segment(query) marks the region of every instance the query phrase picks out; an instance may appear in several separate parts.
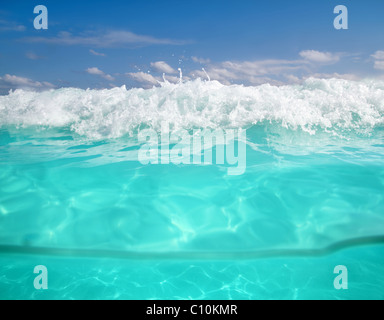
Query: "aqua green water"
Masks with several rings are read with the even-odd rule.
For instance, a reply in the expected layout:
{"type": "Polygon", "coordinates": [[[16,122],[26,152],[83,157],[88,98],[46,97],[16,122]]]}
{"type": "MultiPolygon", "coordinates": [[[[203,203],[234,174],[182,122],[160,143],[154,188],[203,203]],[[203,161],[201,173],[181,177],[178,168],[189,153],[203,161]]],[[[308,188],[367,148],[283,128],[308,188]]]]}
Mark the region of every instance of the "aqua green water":
{"type": "Polygon", "coordinates": [[[245,88],[229,87],[197,82],[166,88],[138,91],[74,92],[80,96],[70,101],[70,92],[31,93],[17,92],[0,98],[1,129],[0,136],[0,299],[372,299],[383,299],[384,277],[384,132],[383,128],[384,86],[380,83],[364,84],[336,81],[309,83],[304,87],[277,88],[271,87],[245,88]],[[247,130],[246,172],[238,176],[228,175],[227,165],[143,165],[136,159],[140,145],[137,140],[138,124],[159,129],[155,122],[167,114],[173,119],[169,122],[187,129],[205,127],[241,127],[247,130]],[[33,267],[44,264],[49,270],[49,289],[42,292],[33,288],[33,267]],[[345,264],[349,272],[349,290],[334,289],[334,267],[345,264]],[[356,86],[365,96],[356,93],[356,86]]]}
{"type": "Polygon", "coordinates": [[[347,250],[321,258],[285,258],[238,261],[234,260],[216,261],[157,261],[57,258],[42,256],[23,256],[1,257],[0,299],[24,298],[29,299],[221,299],[347,299],[383,299],[383,271],[382,262],[384,251],[383,245],[367,247],[347,250]],[[39,291],[33,288],[34,275],[32,271],[35,265],[43,263],[49,270],[48,291],[39,291]],[[349,290],[335,290],[333,283],[336,276],[333,272],[335,266],[344,263],[349,271],[349,290]]]}

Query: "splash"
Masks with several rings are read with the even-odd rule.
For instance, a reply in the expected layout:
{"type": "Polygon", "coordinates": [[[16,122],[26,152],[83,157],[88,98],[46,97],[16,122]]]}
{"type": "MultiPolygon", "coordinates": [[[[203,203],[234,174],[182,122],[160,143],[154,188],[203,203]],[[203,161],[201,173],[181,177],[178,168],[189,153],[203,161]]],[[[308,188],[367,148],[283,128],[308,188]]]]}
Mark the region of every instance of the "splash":
{"type": "Polygon", "coordinates": [[[39,92],[17,90],[0,97],[0,126],[15,126],[23,128],[33,126],[60,128],[69,128],[73,133],[92,139],[116,138],[137,133],[139,129],[148,128],[159,130],[162,122],[168,122],[175,129],[208,128],[212,129],[243,128],[247,129],[254,126],[274,126],[295,131],[304,131],[312,135],[322,132],[338,133],[343,132],[361,132],[367,135],[376,128],[382,127],[384,123],[384,82],[369,80],[358,82],[336,79],[326,80],[309,78],[302,85],[274,86],[267,84],[255,87],[246,87],[237,85],[225,86],[216,81],[205,81],[198,79],[193,81],[183,82],[180,74],[181,83],[173,84],[167,82],[161,83],[161,87],[155,87],[151,89],[128,89],[124,86],[119,88],[97,90],[69,88],[39,92]]]}

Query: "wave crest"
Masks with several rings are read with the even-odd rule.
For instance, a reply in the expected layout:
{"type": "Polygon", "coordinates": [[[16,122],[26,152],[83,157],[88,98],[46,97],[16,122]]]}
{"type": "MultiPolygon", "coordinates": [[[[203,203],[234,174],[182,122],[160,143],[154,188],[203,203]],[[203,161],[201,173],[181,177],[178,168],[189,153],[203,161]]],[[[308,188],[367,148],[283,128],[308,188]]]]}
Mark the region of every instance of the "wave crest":
{"type": "Polygon", "coordinates": [[[272,124],[295,130],[300,129],[314,135],[319,130],[332,132],[351,131],[368,132],[384,124],[384,82],[371,80],[357,82],[337,79],[318,79],[310,78],[301,85],[273,86],[267,84],[255,87],[246,87],[237,85],[225,86],[216,81],[206,82],[200,79],[178,84],[163,83],[161,87],[149,89],[133,89],[127,90],[125,86],[118,88],[99,90],[69,88],[39,92],[17,90],[0,97],[0,126],[14,125],[20,127],[36,126],[49,127],[69,127],[74,133],[94,139],[115,138],[133,134],[142,128],[160,129],[162,122],[167,121],[174,129],[211,128],[244,128],[261,124],[272,124]]]}

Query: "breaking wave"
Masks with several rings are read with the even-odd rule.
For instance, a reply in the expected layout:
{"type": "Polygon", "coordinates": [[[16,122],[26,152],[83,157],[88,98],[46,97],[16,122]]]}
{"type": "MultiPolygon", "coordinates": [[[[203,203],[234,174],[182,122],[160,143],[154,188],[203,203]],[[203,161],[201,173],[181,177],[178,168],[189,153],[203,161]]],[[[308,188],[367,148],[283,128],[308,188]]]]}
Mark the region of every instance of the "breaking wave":
{"type": "Polygon", "coordinates": [[[93,139],[117,138],[128,135],[132,135],[140,129],[147,128],[160,129],[162,122],[168,122],[173,129],[211,128],[247,128],[257,125],[272,125],[293,130],[301,130],[315,135],[318,131],[336,133],[352,131],[367,134],[384,125],[384,81],[368,80],[358,82],[338,79],[318,79],[310,78],[300,85],[274,86],[267,84],[255,87],[246,87],[237,85],[225,86],[216,81],[207,82],[200,79],[178,84],[163,83],[161,87],[149,89],[128,89],[124,86],[119,88],[99,90],[68,88],[39,92],[20,90],[11,91],[7,96],[0,96],[0,127],[11,126],[22,128],[33,126],[53,128],[63,127],[68,128],[75,134],[93,139]]]}

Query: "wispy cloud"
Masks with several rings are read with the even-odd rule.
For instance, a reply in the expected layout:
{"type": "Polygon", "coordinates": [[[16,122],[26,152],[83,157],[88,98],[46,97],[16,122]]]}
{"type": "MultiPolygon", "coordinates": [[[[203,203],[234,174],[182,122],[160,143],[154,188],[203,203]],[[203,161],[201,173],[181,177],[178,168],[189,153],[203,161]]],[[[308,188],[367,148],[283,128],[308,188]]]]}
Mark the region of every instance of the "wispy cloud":
{"type": "Polygon", "coordinates": [[[314,50],[306,50],[300,52],[300,56],[305,59],[311,62],[326,64],[332,64],[338,62],[340,59],[340,54],[333,53],[327,52],[322,52],[314,50]]]}
{"type": "Polygon", "coordinates": [[[384,60],[384,51],[376,51],[375,54],[372,55],[372,57],[378,60],[384,60]]]}
{"type": "MultiPolygon", "coordinates": [[[[148,73],[140,72],[136,72],[138,73],[127,73],[126,75],[128,76],[138,83],[144,88],[151,88],[154,86],[159,86],[162,82],[166,82],[173,83],[175,84],[180,82],[180,77],[167,75],[161,76],[154,76],[148,73]]],[[[191,78],[187,76],[183,76],[183,80],[187,81],[191,80],[191,78]]]]}
{"type": "Polygon", "coordinates": [[[193,62],[203,64],[207,64],[211,63],[211,60],[209,59],[200,58],[193,56],[191,58],[193,62]]]}
{"type": "Polygon", "coordinates": [[[260,60],[256,61],[228,61],[218,64],[208,65],[206,71],[201,70],[196,70],[191,73],[199,77],[205,78],[207,77],[206,72],[207,72],[212,80],[217,80],[225,84],[229,84],[233,81],[237,81],[246,82],[255,85],[268,82],[274,84],[278,84],[282,83],[275,77],[281,77],[287,74],[295,73],[304,71],[308,69],[308,63],[300,60],[295,61],[285,60],[260,60]]]}
{"type": "Polygon", "coordinates": [[[375,69],[380,70],[384,70],[384,60],[377,60],[379,61],[375,61],[374,66],[375,69]]]}
{"type": "MultiPolygon", "coordinates": [[[[267,83],[278,85],[290,83],[298,83],[311,76],[315,76],[330,78],[357,79],[357,77],[350,74],[340,74],[336,72],[331,74],[327,73],[320,73],[323,67],[336,64],[341,61],[341,57],[356,56],[351,54],[341,53],[324,52],[315,50],[305,50],[298,53],[298,59],[294,60],[272,59],[249,61],[227,61],[220,63],[211,63],[209,59],[200,59],[192,56],[192,60],[197,63],[204,62],[208,64],[204,70],[194,70],[191,74],[196,77],[206,78],[208,77],[213,80],[217,80],[224,84],[238,83],[256,85],[267,83]]],[[[381,65],[381,60],[376,62],[376,68],[384,67],[384,59],[381,65]]],[[[384,56],[384,52],[378,52],[375,57],[380,57],[384,56]]]]}
{"type": "Polygon", "coordinates": [[[360,80],[360,77],[356,75],[352,74],[341,74],[336,72],[334,73],[316,73],[303,77],[303,79],[306,79],[312,77],[312,78],[327,79],[342,79],[346,80],[355,81],[360,80]]]}
{"type": "Polygon", "coordinates": [[[36,54],[32,52],[28,52],[24,55],[29,59],[32,60],[38,60],[43,59],[43,57],[36,54]]]}
{"type": "Polygon", "coordinates": [[[167,39],[163,39],[142,35],[138,35],[129,31],[121,31],[117,30],[115,31],[110,31],[102,34],[88,33],[77,35],[67,32],[60,32],[56,37],[34,37],[24,38],[23,41],[34,43],[41,43],[72,46],[73,45],[91,46],[100,48],[117,47],[128,45],[136,45],[140,46],[151,45],[180,45],[186,42],[167,39]]]}
{"type": "Polygon", "coordinates": [[[101,70],[96,67],[94,67],[86,69],[86,72],[91,75],[96,75],[101,77],[109,81],[113,81],[115,80],[111,75],[107,74],[101,70]]]}
{"type": "Polygon", "coordinates": [[[138,72],[136,73],[127,73],[126,75],[130,77],[141,84],[142,84],[146,87],[150,86],[157,85],[159,84],[159,80],[160,79],[156,78],[150,74],[142,72],[138,72]]]}
{"type": "MultiPolygon", "coordinates": [[[[213,63],[210,59],[203,59],[192,56],[192,61],[199,64],[204,64],[204,68],[187,72],[188,76],[183,76],[184,80],[198,77],[203,79],[212,80],[216,80],[226,85],[230,85],[234,83],[248,85],[259,85],[267,83],[274,85],[280,85],[300,83],[306,79],[311,77],[322,78],[334,78],[350,80],[358,80],[361,76],[348,73],[337,72],[337,64],[349,57],[349,61],[356,60],[356,54],[324,52],[313,50],[306,50],[298,53],[297,59],[288,60],[280,59],[270,59],[250,61],[226,61],[217,63],[213,63]],[[335,65],[334,70],[330,72],[330,65],[335,65]]],[[[174,83],[180,82],[180,79],[174,75],[178,72],[165,61],[151,62],[151,67],[158,73],[153,75],[148,73],[140,72],[127,74],[137,82],[141,83],[145,87],[156,85],[165,80],[174,83]],[[163,78],[160,73],[170,74],[163,78]]],[[[384,51],[379,51],[373,57],[383,60],[376,60],[376,68],[384,68],[384,51]]]]}
{"type": "Polygon", "coordinates": [[[0,20],[0,32],[12,31],[17,32],[22,32],[26,30],[26,27],[23,25],[17,24],[17,23],[4,20],[0,20]]]}
{"type": "Polygon", "coordinates": [[[19,76],[6,74],[2,77],[0,77],[0,87],[4,89],[15,89],[19,88],[26,89],[35,89],[42,90],[55,88],[56,87],[52,84],[48,82],[41,82],[32,80],[28,78],[22,77],[19,76]]]}
{"type": "Polygon", "coordinates": [[[178,72],[169,65],[166,62],[162,61],[157,61],[159,62],[155,62],[151,63],[151,67],[152,67],[158,72],[166,73],[171,74],[175,74],[178,72]]]}
{"type": "Polygon", "coordinates": [[[91,50],[88,51],[93,55],[97,56],[106,57],[106,54],[97,52],[96,51],[91,49],[91,50]]]}
{"type": "Polygon", "coordinates": [[[374,59],[374,68],[378,70],[384,70],[384,51],[376,51],[372,56],[374,59]]]}

